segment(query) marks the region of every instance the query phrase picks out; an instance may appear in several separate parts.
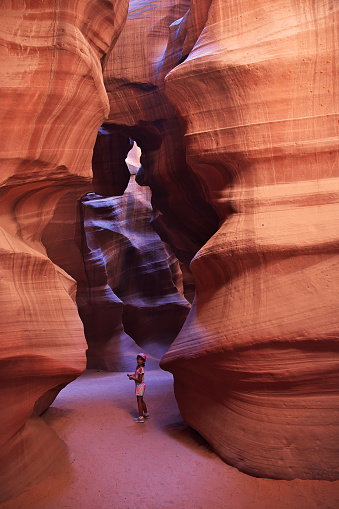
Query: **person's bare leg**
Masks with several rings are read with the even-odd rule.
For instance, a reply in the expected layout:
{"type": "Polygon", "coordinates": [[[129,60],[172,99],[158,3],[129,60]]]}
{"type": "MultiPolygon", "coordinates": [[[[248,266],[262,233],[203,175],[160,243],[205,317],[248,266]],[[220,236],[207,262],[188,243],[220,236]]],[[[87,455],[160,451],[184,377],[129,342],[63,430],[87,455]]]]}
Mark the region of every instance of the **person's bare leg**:
{"type": "Polygon", "coordinates": [[[144,414],[148,414],[146,403],[144,401],[142,397],[142,405],[144,414]]]}
{"type": "Polygon", "coordinates": [[[141,396],[137,396],[137,400],[139,415],[141,417],[143,417],[143,397],[141,396]]]}

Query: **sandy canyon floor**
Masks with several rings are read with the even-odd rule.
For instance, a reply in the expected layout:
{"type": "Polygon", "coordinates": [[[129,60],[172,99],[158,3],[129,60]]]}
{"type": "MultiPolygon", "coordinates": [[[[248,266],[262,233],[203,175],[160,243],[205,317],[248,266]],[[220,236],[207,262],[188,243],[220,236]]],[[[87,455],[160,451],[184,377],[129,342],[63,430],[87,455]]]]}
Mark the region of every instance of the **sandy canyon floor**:
{"type": "MultiPolygon", "coordinates": [[[[180,415],[173,393],[173,380],[171,374],[158,370],[146,371],[147,387],[145,398],[152,418],[143,424],[134,423],[133,418],[137,414],[132,382],[128,380],[125,373],[110,373],[93,370],[88,371],[64,389],[44,415],[44,419],[68,445],[75,459],[67,470],[49,477],[42,482],[31,487],[14,499],[1,505],[1,509],[131,509],[137,507],[141,509],[290,509],[337,509],[339,505],[339,482],[294,480],[290,481],[279,481],[253,478],[223,463],[200,436],[185,424],[180,415]]],[[[136,368],[132,365],[130,373],[136,368]]]]}

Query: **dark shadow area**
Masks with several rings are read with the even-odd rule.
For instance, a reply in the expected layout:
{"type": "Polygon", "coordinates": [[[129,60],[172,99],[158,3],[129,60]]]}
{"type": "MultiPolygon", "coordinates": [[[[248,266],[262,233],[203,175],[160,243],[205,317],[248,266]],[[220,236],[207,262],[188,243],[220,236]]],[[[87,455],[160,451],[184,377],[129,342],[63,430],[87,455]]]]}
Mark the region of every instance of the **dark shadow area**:
{"type": "Polygon", "coordinates": [[[44,421],[47,424],[55,423],[59,423],[65,420],[64,424],[67,424],[67,420],[71,418],[76,414],[76,410],[68,408],[59,408],[51,406],[40,416],[44,421]]]}
{"type": "Polygon", "coordinates": [[[162,430],[170,437],[174,439],[182,444],[199,453],[204,455],[208,454],[215,455],[214,451],[208,442],[196,431],[187,424],[185,422],[181,417],[176,421],[168,424],[162,427],[162,430]]]}

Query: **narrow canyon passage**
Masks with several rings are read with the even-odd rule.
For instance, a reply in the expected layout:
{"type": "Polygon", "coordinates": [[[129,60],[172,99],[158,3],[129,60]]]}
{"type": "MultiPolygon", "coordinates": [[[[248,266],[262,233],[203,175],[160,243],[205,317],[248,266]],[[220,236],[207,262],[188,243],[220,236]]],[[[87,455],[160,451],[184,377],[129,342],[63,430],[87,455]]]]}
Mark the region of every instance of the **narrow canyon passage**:
{"type": "Polygon", "coordinates": [[[302,480],[280,481],[253,478],[222,462],[203,439],[185,424],[181,417],[174,397],[172,375],[159,369],[146,370],[147,388],[145,398],[152,418],[143,424],[135,424],[132,419],[137,415],[133,384],[128,379],[125,373],[112,373],[94,370],[89,370],[61,391],[52,405],[42,417],[68,445],[74,459],[67,471],[60,472],[29,488],[19,496],[1,505],[1,509],[58,509],[62,508],[101,509],[125,509],[137,507],[141,509],[222,509],[334,509],[339,507],[339,482],[302,480]]]}

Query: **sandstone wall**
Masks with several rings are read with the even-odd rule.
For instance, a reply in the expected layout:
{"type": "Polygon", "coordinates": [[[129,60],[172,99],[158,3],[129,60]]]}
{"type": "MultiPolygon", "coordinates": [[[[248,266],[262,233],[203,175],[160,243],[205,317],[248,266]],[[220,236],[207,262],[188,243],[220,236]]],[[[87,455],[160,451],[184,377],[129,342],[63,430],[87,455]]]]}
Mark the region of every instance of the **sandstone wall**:
{"type": "MultiPolygon", "coordinates": [[[[218,218],[214,210],[206,201],[205,190],[186,162],[182,126],[175,110],[164,94],[164,74],[180,62],[183,57],[181,44],[169,44],[169,36],[175,39],[176,25],[170,28],[171,23],[186,15],[190,4],[189,0],[131,0],[126,24],[113,50],[105,60],[104,79],[110,104],[110,112],[107,122],[112,127],[136,141],[142,150],[141,167],[136,177],[138,184],[149,186],[152,192],[153,220],[152,224],[163,240],[173,247],[178,258],[188,264],[197,251],[217,229],[218,218]]],[[[191,48],[197,29],[187,42],[187,46],[191,48]]],[[[191,21],[192,26],[200,25],[194,17],[195,23],[191,21]]],[[[202,13],[207,12],[204,6],[202,13]]]]}
{"type": "Polygon", "coordinates": [[[76,303],[84,328],[87,345],[87,367],[113,371],[130,370],[135,363],[136,354],[143,348],[148,354],[148,367],[157,366],[161,357],[166,352],[185,321],[190,305],[184,297],[183,277],[179,264],[170,247],[164,245],[151,226],[152,209],[150,202],[151,196],[148,186],[141,187],[134,181],[140,162],[135,149],[129,153],[132,145],[130,139],[116,132],[110,132],[109,125],[107,129],[100,128],[95,146],[92,164],[93,172],[93,187],[103,194],[96,194],[83,186],[83,196],[79,201],[73,190],[69,190],[59,201],[53,215],[43,233],[42,240],[50,259],[74,278],[77,283],[76,303]],[[128,164],[124,162],[128,153],[128,164]]]}
{"type": "Polygon", "coordinates": [[[126,18],[128,2],[123,0],[108,2],[88,1],[42,2],[13,0],[1,3],[0,54],[1,91],[0,232],[0,299],[1,307],[0,396],[1,411],[0,450],[1,500],[12,496],[53,470],[63,467],[68,458],[67,448],[41,420],[38,415],[47,408],[62,387],[80,374],[86,367],[86,344],[75,302],[75,280],[47,257],[41,238],[60,200],[71,191],[78,200],[90,183],[92,151],[98,129],[108,113],[109,104],[103,83],[100,59],[109,51],[126,18]]]}
{"type": "Polygon", "coordinates": [[[187,59],[167,75],[165,93],[185,123],[186,160],[200,182],[220,220],[219,229],[195,256],[190,265],[197,286],[196,299],[183,329],[162,361],[162,366],[174,373],[176,397],[184,419],[203,435],[227,462],[252,475],[288,479],[296,478],[338,479],[339,400],[338,395],[338,229],[338,105],[337,68],[338,4],[330,0],[314,2],[224,1],[212,0],[202,33],[187,59]]]}
{"type": "MultiPolygon", "coordinates": [[[[169,247],[166,247],[150,225],[152,210],[150,203],[150,190],[146,187],[141,187],[134,181],[137,168],[129,164],[131,175],[129,184],[123,196],[104,197],[91,193],[84,197],[81,204],[84,228],[85,249],[83,253],[88,282],[87,293],[78,298],[79,311],[85,326],[86,338],[89,346],[88,353],[88,367],[101,367],[111,370],[115,367],[129,369],[134,366],[136,350],[130,345],[132,337],[139,347],[159,360],[166,351],[180,330],[191,307],[184,297],[182,275],[179,264],[169,247]]],[[[150,355],[146,364],[150,367],[150,355]]]]}
{"type": "MultiPolygon", "coordinates": [[[[116,282],[104,264],[123,263],[121,252],[100,249],[99,196],[87,195],[78,208],[77,199],[92,190],[90,161],[97,132],[106,116],[110,132],[115,132],[123,153],[132,137],[142,149],[142,166],[135,179],[152,190],[153,226],[172,247],[182,262],[189,263],[197,288],[195,303],[183,328],[161,365],[174,373],[176,395],[183,418],[206,438],[225,461],[252,475],[285,478],[338,479],[338,301],[336,287],[338,276],[338,184],[337,161],[338,133],[336,71],[337,4],[330,0],[291,2],[198,0],[131,0],[127,22],[113,51],[113,46],[126,18],[128,1],[45,2],[40,11],[34,1],[2,3],[1,90],[0,256],[2,317],[0,365],[2,414],[0,471],[2,498],[8,498],[66,461],[69,451],[38,418],[64,386],[84,370],[86,344],[75,302],[75,278],[79,284],[78,302],[83,302],[85,328],[103,316],[88,313],[86,261],[98,266],[103,288],[93,286],[94,301],[114,311],[114,320],[99,335],[107,341],[98,345],[94,331],[90,331],[101,360],[121,348],[128,358],[136,347],[122,329],[124,308],[119,291],[130,307],[141,298],[134,280],[122,278],[116,282]],[[87,234],[81,229],[81,216],[89,226],[87,234]],[[103,85],[101,62],[105,65],[104,77],[108,98],[103,85]]],[[[93,178],[96,194],[115,188],[121,195],[129,178],[119,152],[119,177],[113,179],[98,151],[93,158],[104,173],[93,178]]],[[[174,283],[180,286],[179,271],[164,248],[161,257],[166,267],[157,283],[171,301],[174,283]]],[[[124,255],[129,242],[123,230],[104,229],[104,242],[122,240],[124,255]]],[[[104,209],[109,216],[129,199],[133,209],[135,202],[128,193],[104,209]]],[[[178,295],[171,302],[175,307],[180,300],[178,295]]],[[[188,305],[179,302],[185,314],[188,305]]]]}

